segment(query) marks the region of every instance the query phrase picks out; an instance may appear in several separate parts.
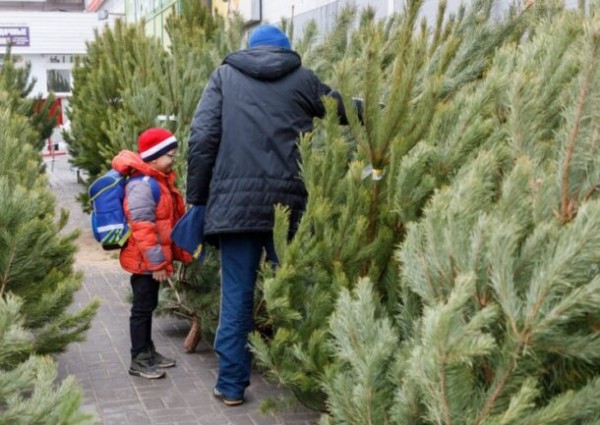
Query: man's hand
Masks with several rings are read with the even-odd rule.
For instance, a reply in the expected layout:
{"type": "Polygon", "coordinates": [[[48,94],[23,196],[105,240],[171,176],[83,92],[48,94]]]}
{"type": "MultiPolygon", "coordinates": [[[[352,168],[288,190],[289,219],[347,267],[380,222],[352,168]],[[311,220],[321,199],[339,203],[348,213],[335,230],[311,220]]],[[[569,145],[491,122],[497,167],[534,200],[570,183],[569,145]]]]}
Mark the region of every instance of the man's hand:
{"type": "Polygon", "coordinates": [[[163,269],[163,270],[156,271],[152,272],[152,275],[153,279],[158,280],[156,281],[162,282],[168,279],[167,271],[163,269]]]}

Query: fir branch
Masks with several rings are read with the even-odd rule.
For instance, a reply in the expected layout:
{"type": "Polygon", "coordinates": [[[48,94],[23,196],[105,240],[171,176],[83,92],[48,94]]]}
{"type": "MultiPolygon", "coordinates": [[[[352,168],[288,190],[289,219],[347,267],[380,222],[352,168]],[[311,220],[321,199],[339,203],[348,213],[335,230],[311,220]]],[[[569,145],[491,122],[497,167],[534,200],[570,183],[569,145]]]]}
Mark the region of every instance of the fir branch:
{"type": "Polygon", "coordinates": [[[446,361],[446,357],[443,353],[440,356],[440,370],[439,374],[442,408],[445,419],[445,425],[451,425],[451,414],[447,392],[446,383],[446,376],[445,371],[446,361]]]}
{"type": "Polygon", "coordinates": [[[583,197],[583,202],[588,201],[597,189],[600,188],[600,183],[597,183],[591,187],[585,194],[583,197]]]}
{"type": "Polygon", "coordinates": [[[380,196],[381,184],[377,184],[380,182],[373,181],[373,189],[370,193],[369,219],[368,238],[368,242],[374,241],[377,233],[378,222],[379,208],[380,208],[379,201],[380,196]]]}
{"type": "MultiPolygon", "coordinates": [[[[517,364],[517,356],[512,356],[512,357],[508,366],[505,370],[502,376],[495,386],[495,387],[492,393],[487,399],[482,410],[479,413],[473,425],[479,425],[487,419],[504,389],[509,381],[509,379],[516,368],[517,364]]],[[[514,351],[514,353],[518,353],[522,351],[524,344],[520,343],[514,351]]]]}
{"type": "Polygon", "coordinates": [[[12,265],[15,258],[16,252],[14,249],[11,253],[6,265],[6,269],[3,277],[2,278],[2,284],[0,288],[0,298],[2,298],[10,280],[11,276],[11,265],[12,265]]]}
{"type": "Polygon", "coordinates": [[[438,7],[437,16],[434,34],[429,51],[429,55],[431,56],[437,48],[440,43],[440,40],[442,40],[442,34],[444,22],[445,13],[447,5],[447,0],[439,0],[438,7]]]}
{"type": "Polygon", "coordinates": [[[566,154],[563,162],[561,183],[562,181],[561,207],[560,218],[563,224],[572,220],[576,213],[575,199],[569,199],[570,179],[570,169],[573,158],[577,136],[578,136],[581,122],[593,82],[597,59],[598,47],[594,42],[597,37],[595,33],[592,37],[592,55],[587,67],[583,81],[577,98],[574,124],[569,134],[567,143],[566,154]]]}

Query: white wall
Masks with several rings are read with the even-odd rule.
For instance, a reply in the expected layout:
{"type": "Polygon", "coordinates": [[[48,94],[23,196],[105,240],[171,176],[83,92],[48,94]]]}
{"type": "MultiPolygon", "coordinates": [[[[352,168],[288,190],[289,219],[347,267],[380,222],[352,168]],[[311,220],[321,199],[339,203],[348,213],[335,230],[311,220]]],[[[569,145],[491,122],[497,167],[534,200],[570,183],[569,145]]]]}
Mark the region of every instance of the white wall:
{"type": "MultiPolygon", "coordinates": [[[[421,13],[426,18],[429,23],[434,23],[437,17],[438,5],[438,0],[425,0],[423,6],[421,13]]],[[[446,14],[456,13],[462,1],[453,0],[449,0],[447,3],[446,14]]],[[[404,2],[402,2],[402,7],[404,7],[404,2]]]]}
{"type": "Polygon", "coordinates": [[[291,16],[293,7],[294,15],[299,15],[326,5],[332,3],[337,3],[339,0],[307,0],[285,1],[273,1],[263,0],[263,19],[273,23],[278,22],[282,16],[289,17],[291,16]]]}
{"type": "Polygon", "coordinates": [[[319,19],[319,15],[325,15],[329,14],[333,11],[339,10],[345,6],[352,4],[356,6],[360,9],[370,6],[375,8],[378,16],[383,17],[387,16],[391,8],[389,4],[393,4],[393,0],[297,0],[293,1],[277,0],[262,0],[262,6],[263,20],[276,24],[280,21],[282,17],[290,18],[293,12],[294,18],[299,18],[303,21],[308,21],[307,17],[312,16],[319,19]]]}
{"type": "Polygon", "coordinates": [[[26,47],[16,47],[12,50],[18,54],[43,54],[47,53],[64,54],[85,54],[85,41],[93,39],[93,30],[104,26],[107,21],[99,21],[96,13],[60,12],[1,12],[0,17],[0,27],[14,25],[25,26],[29,27],[30,45],[26,47]]]}
{"type": "MultiPolygon", "coordinates": [[[[367,7],[373,7],[376,12],[376,17],[380,19],[401,11],[405,5],[405,0],[262,0],[262,14],[263,20],[275,24],[279,23],[282,17],[290,19],[293,12],[295,32],[295,36],[300,36],[305,25],[312,20],[316,21],[320,33],[329,31],[334,23],[339,12],[346,6],[353,5],[361,10],[367,7]]],[[[438,0],[425,0],[422,13],[429,20],[433,20],[437,14],[438,0]]],[[[462,0],[448,0],[447,11],[456,12],[462,0]]],[[[508,3],[509,0],[498,0],[499,3],[508,3]]]]}
{"type": "MultiPolygon", "coordinates": [[[[293,10],[295,36],[300,36],[303,28],[310,20],[315,20],[321,33],[326,32],[331,28],[340,10],[347,5],[353,4],[360,9],[370,6],[375,7],[377,18],[381,18],[403,11],[406,0],[262,0],[262,16],[263,20],[277,25],[283,17],[291,19],[293,10]]],[[[437,16],[438,0],[425,0],[421,14],[430,22],[434,22],[437,16]]],[[[468,4],[470,0],[447,0],[447,13],[456,13],[462,3],[468,4]]],[[[499,16],[507,9],[512,0],[496,0],[493,12],[499,16]]],[[[577,0],[565,0],[566,7],[577,7],[577,0]]]]}
{"type": "Polygon", "coordinates": [[[111,13],[124,13],[125,11],[125,2],[122,0],[107,0],[101,5],[100,9],[109,11],[111,13]]]}
{"type": "Polygon", "coordinates": [[[23,60],[31,63],[31,78],[36,80],[36,83],[31,93],[34,96],[40,94],[44,95],[42,96],[47,98],[47,92],[46,87],[47,83],[46,76],[46,68],[43,60],[41,55],[21,55],[23,60]]]}
{"type": "Polygon", "coordinates": [[[344,7],[352,5],[361,10],[367,7],[373,7],[376,12],[376,17],[381,19],[391,14],[394,8],[394,0],[297,0],[293,1],[277,0],[262,0],[262,15],[263,21],[278,24],[282,18],[290,19],[293,15],[295,32],[295,36],[301,36],[304,26],[312,20],[316,21],[320,34],[325,33],[330,30],[336,19],[339,13],[344,7]]]}

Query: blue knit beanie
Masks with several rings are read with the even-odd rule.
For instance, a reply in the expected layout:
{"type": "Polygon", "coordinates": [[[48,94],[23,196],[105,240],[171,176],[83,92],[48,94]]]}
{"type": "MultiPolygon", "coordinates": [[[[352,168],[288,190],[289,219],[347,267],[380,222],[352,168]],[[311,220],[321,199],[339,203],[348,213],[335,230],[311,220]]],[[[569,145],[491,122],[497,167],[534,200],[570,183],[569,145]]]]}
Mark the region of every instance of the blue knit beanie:
{"type": "Polygon", "coordinates": [[[251,32],[249,39],[249,48],[260,46],[273,46],[287,49],[291,49],[290,41],[286,34],[276,27],[269,24],[263,24],[251,32]]]}

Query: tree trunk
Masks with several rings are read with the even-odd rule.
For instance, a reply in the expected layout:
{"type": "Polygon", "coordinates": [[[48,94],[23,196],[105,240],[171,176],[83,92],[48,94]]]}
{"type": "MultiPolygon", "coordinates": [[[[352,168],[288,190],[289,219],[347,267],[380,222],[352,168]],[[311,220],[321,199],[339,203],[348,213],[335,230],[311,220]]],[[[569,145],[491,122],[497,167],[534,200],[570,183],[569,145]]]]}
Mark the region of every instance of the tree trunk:
{"type": "Polygon", "coordinates": [[[201,328],[199,318],[195,317],[192,320],[192,324],[189,332],[184,341],[183,346],[186,352],[189,353],[195,352],[196,347],[201,339],[201,328]]]}

